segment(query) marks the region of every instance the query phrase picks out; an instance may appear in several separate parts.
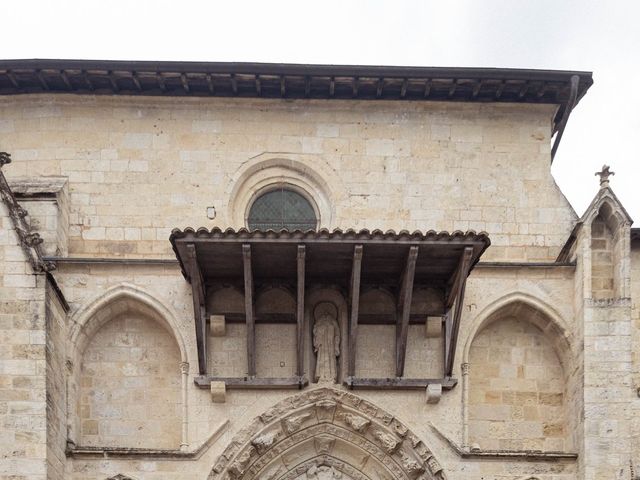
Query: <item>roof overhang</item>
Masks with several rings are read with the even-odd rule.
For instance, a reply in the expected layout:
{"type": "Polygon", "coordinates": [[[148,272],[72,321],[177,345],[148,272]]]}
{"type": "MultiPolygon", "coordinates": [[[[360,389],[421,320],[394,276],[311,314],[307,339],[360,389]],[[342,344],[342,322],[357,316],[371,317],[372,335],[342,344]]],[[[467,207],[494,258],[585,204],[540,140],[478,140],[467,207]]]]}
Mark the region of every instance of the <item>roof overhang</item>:
{"type": "Polygon", "coordinates": [[[554,121],[554,133],[566,112],[581,99],[593,82],[591,72],[523,69],[374,66],[205,62],[172,62],[28,59],[24,60],[0,60],[0,94],[7,95],[35,93],[109,95],[238,97],[385,100],[417,100],[554,104],[560,105],[554,121]],[[574,101],[571,92],[571,79],[578,76],[577,93],[574,101]]]}
{"type": "MultiPolygon", "coordinates": [[[[207,320],[207,296],[210,288],[219,285],[238,285],[244,293],[245,310],[243,320],[247,326],[248,379],[224,378],[228,387],[275,386],[303,386],[304,304],[307,289],[318,286],[338,286],[348,293],[349,319],[348,377],[346,383],[353,388],[424,388],[431,380],[403,378],[406,343],[414,289],[420,287],[439,289],[442,293],[441,311],[435,313],[445,318],[443,335],[445,374],[439,381],[443,388],[450,388],[456,383],[451,379],[466,280],[471,270],[491,242],[485,233],[465,232],[408,232],[353,230],[285,231],[262,231],[207,229],[173,230],[170,239],[185,278],[192,285],[195,322],[201,375],[195,382],[206,387],[215,379],[207,376],[206,324],[207,320]],[[255,361],[255,288],[271,284],[289,286],[296,293],[297,357],[297,376],[292,379],[257,379],[255,361]],[[359,299],[362,286],[384,287],[392,290],[397,306],[393,321],[396,327],[396,377],[392,379],[364,379],[355,377],[355,353],[359,315],[359,299]]],[[[424,322],[428,313],[422,312],[424,322]]]]}

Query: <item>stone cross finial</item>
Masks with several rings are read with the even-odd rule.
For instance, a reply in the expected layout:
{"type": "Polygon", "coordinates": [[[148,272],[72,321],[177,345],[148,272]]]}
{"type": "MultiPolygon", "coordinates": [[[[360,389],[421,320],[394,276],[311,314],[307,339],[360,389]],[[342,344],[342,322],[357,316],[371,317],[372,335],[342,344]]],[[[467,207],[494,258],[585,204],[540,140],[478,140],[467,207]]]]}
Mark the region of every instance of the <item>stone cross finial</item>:
{"type": "Polygon", "coordinates": [[[609,186],[609,177],[615,175],[615,172],[611,171],[610,172],[610,167],[607,165],[603,165],[602,170],[598,172],[595,173],[595,175],[600,177],[600,188],[604,188],[609,186]]]}

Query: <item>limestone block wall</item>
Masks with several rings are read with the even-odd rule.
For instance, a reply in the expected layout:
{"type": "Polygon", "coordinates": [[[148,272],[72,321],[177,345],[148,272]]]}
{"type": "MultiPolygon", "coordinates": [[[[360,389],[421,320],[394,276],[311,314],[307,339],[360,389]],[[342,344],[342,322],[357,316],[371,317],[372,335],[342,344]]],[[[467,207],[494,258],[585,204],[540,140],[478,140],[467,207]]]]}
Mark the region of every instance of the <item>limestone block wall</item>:
{"type": "Polygon", "coordinates": [[[67,393],[66,384],[68,369],[66,363],[67,346],[66,342],[67,324],[66,326],[67,312],[62,300],[56,292],[55,288],[51,282],[47,280],[46,291],[45,311],[46,327],[46,379],[47,401],[46,417],[47,427],[47,480],[53,480],[64,479],[67,461],[65,452],[67,444],[67,393]]]}
{"type": "Polygon", "coordinates": [[[510,317],[499,320],[484,328],[473,341],[468,361],[471,365],[469,403],[469,440],[471,445],[478,445],[482,448],[496,450],[525,450],[564,451],[567,432],[565,378],[561,363],[552,345],[541,330],[526,318],[510,317]]]}
{"type": "Polygon", "coordinates": [[[322,227],[443,230],[487,230],[493,241],[487,259],[524,260],[553,260],[567,237],[576,216],[553,180],[549,170],[550,120],[555,108],[549,105],[481,104],[414,102],[162,98],[28,95],[0,98],[0,115],[3,119],[0,144],[14,155],[9,176],[59,175],[68,177],[70,198],[69,251],[73,255],[172,257],[167,239],[171,228],[190,226],[243,227],[243,215],[252,196],[273,181],[294,181],[304,185],[320,207],[322,227]],[[217,216],[212,222],[205,217],[208,205],[216,207],[217,216]]]}
{"type": "Polygon", "coordinates": [[[84,446],[105,446],[178,449],[181,442],[181,395],[180,354],[175,338],[154,320],[139,315],[126,313],[106,323],[93,337],[83,354],[80,377],[80,394],[76,412],[80,425],[80,444],[84,446]]]}
{"type": "Polygon", "coordinates": [[[46,408],[46,356],[47,334],[45,319],[45,295],[44,276],[33,275],[19,243],[4,203],[0,202],[0,418],[0,479],[27,478],[31,480],[45,480],[51,470],[51,478],[56,478],[56,469],[47,464],[47,450],[48,446],[46,408]]]}
{"type": "Polygon", "coordinates": [[[634,399],[633,408],[632,433],[633,437],[632,447],[635,454],[633,461],[636,469],[640,468],[640,434],[640,241],[637,240],[631,243],[631,274],[632,322],[632,348],[633,370],[633,384],[638,398],[634,399]]]}

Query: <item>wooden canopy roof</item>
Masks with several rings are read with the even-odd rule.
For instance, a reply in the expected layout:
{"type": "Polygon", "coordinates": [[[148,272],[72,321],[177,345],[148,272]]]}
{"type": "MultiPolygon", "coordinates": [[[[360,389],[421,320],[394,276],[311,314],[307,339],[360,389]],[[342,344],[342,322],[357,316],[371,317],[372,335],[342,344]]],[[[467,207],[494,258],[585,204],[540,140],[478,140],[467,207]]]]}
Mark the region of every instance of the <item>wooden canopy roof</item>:
{"type": "Polygon", "coordinates": [[[253,277],[257,281],[264,280],[285,282],[295,281],[297,274],[296,267],[297,247],[303,244],[306,248],[306,277],[308,282],[337,284],[347,286],[351,275],[354,245],[362,245],[362,259],[361,284],[396,285],[402,273],[410,245],[418,247],[415,271],[414,284],[445,288],[457,266],[464,247],[473,247],[472,267],[491,242],[485,233],[465,232],[407,232],[355,230],[286,231],[262,231],[207,229],[194,230],[189,227],[183,231],[173,230],[170,239],[185,277],[190,283],[193,275],[188,262],[187,245],[194,245],[200,271],[205,282],[243,283],[243,245],[251,245],[253,277]]]}
{"type": "Polygon", "coordinates": [[[0,94],[7,95],[35,93],[78,94],[246,97],[283,98],[420,100],[483,102],[545,103],[561,105],[554,120],[554,132],[558,129],[566,110],[570,111],[593,83],[592,72],[493,68],[456,68],[246,63],[67,60],[28,59],[24,60],[0,60],[0,94]],[[576,86],[572,89],[572,77],[576,77],[576,86]]]}
{"type": "Polygon", "coordinates": [[[423,387],[433,381],[421,379],[403,379],[408,329],[414,286],[426,286],[441,289],[444,295],[444,324],[445,378],[437,381],[447,389],[456,384],[451,379],[466,279],[471,270],[491,242],[485,233],[465,232],[401,232],[374,230],[264,231],[205,229],[173,230],[170,239],[186,280],[192,285],[196,333],[198,345],[200,377],[195,381],[204,387],[214,379],[207,377],[206,355],[207,287],[216,284],[239,284],[244,292],[247,335],[248,379],[223,379],[229,385],[265,385],[265,379],[256,379],[255,350],[255,284],[276,282],[288,285],[296,292],[297,376],[292,379],[270,379],[271,385],[301,386],[305,384],[303,350],[304,306],[306,287],[314,285],[343,285],[349,293],[348,386],[366,386],[423,387]],[[398,313],[396,317],[396,379],[360,379],[355,376],[355,358],[361,285],[395,286],[398,313]]]}

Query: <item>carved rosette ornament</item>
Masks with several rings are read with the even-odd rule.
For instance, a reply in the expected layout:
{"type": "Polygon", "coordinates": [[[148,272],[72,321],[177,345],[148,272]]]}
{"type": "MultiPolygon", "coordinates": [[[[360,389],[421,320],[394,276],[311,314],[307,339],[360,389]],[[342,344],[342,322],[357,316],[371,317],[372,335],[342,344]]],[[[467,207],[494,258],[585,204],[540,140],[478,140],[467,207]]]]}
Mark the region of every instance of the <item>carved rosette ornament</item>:
{"type": "Polygon", "coordinates": [[[257,418],[233,438],[212,469],[208,480],[445,480],[444,472],[429,448],[401,422],[369,402],[351,393],[324,387],[308,391],[282,401],[257,418]]]}

